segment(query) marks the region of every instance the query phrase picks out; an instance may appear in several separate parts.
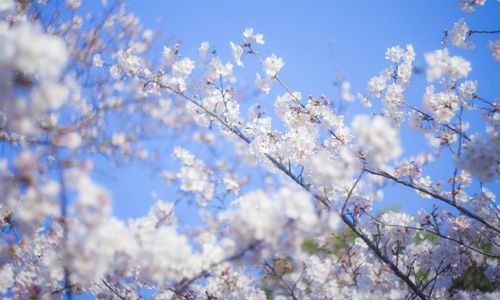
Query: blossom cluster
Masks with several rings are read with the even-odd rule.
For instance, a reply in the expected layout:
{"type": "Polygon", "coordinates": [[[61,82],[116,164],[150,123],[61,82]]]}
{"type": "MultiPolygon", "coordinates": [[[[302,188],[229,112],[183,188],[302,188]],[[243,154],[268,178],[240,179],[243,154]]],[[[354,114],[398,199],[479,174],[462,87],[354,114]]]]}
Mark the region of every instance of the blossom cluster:
{"type": "MultiPolygon", "coordinates": [[[[412,45],[389,47],[384,54],[390,65],[368,81],[365,93],[351,91],[352,85],[341,77],[339,101],[322,94],[306,96],[285,84],[285,59],[276,54],[266,55],[264,35],[246,27],[240,43],[228,42],[229,61],[203,41],[194,57],[179,44],[162,45],[160,57],[154,58],[155,32],[144,27],[119,1],[100,1],[106,15],[92,15],[81,0],[67,0],[60,6],[40,1],[25,2],[0,0],[0,139],[9,152],[0,162],[0,296],[14,299],[68,297],[78,293],[101,299],[140,299],[153,294],[154,299],[392,299],[417,298],[498,299],[500,225],[494,185],[499,177],[499,101],[480,97],[484,90],[473,77],[471,61],[444,47],[425,54],[427,84],[419,100],[406,95],[418,73],[414,65],[418,55],[412,45]],[[164,176],[163,184],[177,186],[176,193],[166,186],[152,193],[156,201],[145,216],[123,220],[113,216],[113,204],[119,201],[99,179],[103,157],[112,165],[145,164],[164,176]],[[268,103],[246,103],[245,90],[237,79],[240,69],[254,65],[259,67],[254,84],[268,103]],[[395,207],[380,211],[381,203],[411,201],[422,208],[415,214],[395,207]],[[407,150],[410,134],[429,142],[416,154],[407,150]],[[355,95],[364,107],[362,114],[342,113],[342,105],[354,105],[355,95]],[[480,288],[466,286],[465,279],[476,274],[482,282],[480,288]],[[195,224],[183,224],[186,213],[196,220],[195,224]]],[[[449,34],[455,46],[472,49],[470,27],[460,19],[449,34]]],[[[463,1],[463,8],[470,11],[486,1],[463,1]]],[[[490,44],[494,58],[499,58],[498,41],[490,44]]]]}

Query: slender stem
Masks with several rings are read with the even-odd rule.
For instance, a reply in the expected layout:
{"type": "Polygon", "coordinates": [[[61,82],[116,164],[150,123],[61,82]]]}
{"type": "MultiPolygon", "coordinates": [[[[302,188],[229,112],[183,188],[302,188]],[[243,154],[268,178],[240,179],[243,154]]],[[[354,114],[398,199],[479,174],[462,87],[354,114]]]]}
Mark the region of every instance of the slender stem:
{"type": "Polygon", "coordinates": [[[500,30],[470,30],[469,33],[469,35],[474,34],[499,34],[500,32],[500,30]]]}
{"type": "Polygon", "coordinates": [[[109,289],[118,297],[123,300],[126,300],[127,298],[123,296],[113,287],[109,284],[106,280],[102,279],[103,284],[109,289]]]}
{"type": "Polygon", "coordinates": [[[490,253],[486,252],[482,250],[468,245],[452,237],[447,236],[437,232],[423,228],[421,228],[413,226],[405,226],[394,224],[389,224],[384,222],[380,220],[368,213],[366,213],[367,216],[377,223],[378,223],[384,226],[408,229],[429,233],[441,238],[455,242],[455,243],[468,249],[489,257],[500,259],[500,256],[490,253]]]}
{"type": "Polygon", "coordinates": [[[403,280],[406,284],[413,292],[416,295],[421,299],[427,299],[426,295],[416,286],[414,282],[397,267],[390,259],[386,257],[376,245],[365,235],[359,231],[359,230],[346,215],[342,214],[341,217],[344,222],[357,236],[361,238],[370,249],[374,252],[376,256],[386,264],[394,273],[398,277],[403,280]]]}
{"type": "Polygon", "coordinates": [[[68,201],[66,193],[66,186],[64,176],[63,166],[59,162],[59,180],[61,188],[61,216],[63,231],[63,253],[64,275],[64,294],[68,300],[71,300],[73,297],[72,289],[70,279],[70,272],[67,259],[69,253],[67,248],[68,240],[68,232],[67,211],[68,201]]]}
{"type": "Polygon", "coordinates": [[[381,171],[376,171],[366,168],[364,170],[369,173],[375,175],[381,176],[391,180],[395,182],[419,191],[445,203],[455,208],[465,215],[481,223],[498,234],[500,230],[493,225],[488,223],[482,218],[474,213],[463,207],[455,203],[451,200],[447,198],[436,193],[430,191],[413,183],[405,181],[393,176],[388,173],[381,171]]]}

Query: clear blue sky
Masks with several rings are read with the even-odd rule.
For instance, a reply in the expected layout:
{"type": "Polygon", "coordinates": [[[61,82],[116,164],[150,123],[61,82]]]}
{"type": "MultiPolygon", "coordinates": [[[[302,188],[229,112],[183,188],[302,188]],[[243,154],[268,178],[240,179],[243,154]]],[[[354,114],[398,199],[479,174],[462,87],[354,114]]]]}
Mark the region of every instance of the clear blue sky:
{"type": "MultiPolygon", "coordinates": [[[[365,91],[366,82],[390,63],[384,59],[385,50],[391,46],[412,43],[417,53],[415,67],[425,67],[423,54],[440,48],[444,28],[450,28],[460,18],[464,18],[472,29],[483,30],[500,29],[500,4],[496,1],[488,0],[485,7],[479,7],[473,15],[460,11],[460,0],[424,1],[245,1],[197,1],[187,0],[169,1],[151,0],[147,1],[126,1],[129,11],[135,13],[147,27],[161,31],[161,41],[166,44],[181,43],[184,56],[195,56],[200,43],[207,40],[225,59],[230,60],[229,41],[241,42],[244,27],[251,27],[265,35],[266,44],[260,48],[264,55],[275,53],[283,58],[286,64],[279,74],[292,89],[300,91],[306,96],[310,94],[317,96],[324,94],[333,99],[337,99],[338,91],[332,83],[340,72],[353,84],[353,91],[365,91]]],[[[113,191],[115,215],[123,218],[140,216],[146,213],[153,202],[149,194],[152,189],[159,191],[165,200],[174,199],[167,194],[173,190],[162,187],[162,180],[152,180],[151,172],[142,167],[132,166],[112,172],[114,179],[106,179],[106,185],[113,191]]],[[[500,36],[478,36],[472,36],[477,48],[472,52],[449,46],[450,52],[455,55],[462,55],[472,63],[473,69],[469,77],[479,81],[479,94],[484,98],[491,99],[499,96],[500,62],[494,62],[486,43],[500,36]]],[[[414,83],[406,95],[409,102],[420,105],[425,86],[425,77],[421,75],[414,78],[414,83]]],[[[240,71],[240,84],[249,86],[253,84],[255,77],[256,63],[246,59],[245,63],[251,71],[240,71]]],[[[423,140],[406,135],[402,141],[410,153],[417,152],[423,140]]],[[[274,95],[284,93],[275,86],[277,92],[268,97],[260,96],[249,100],[273,107],[274,95]]],[[[356,105],[346,109],[348,117],[360,111],[356,105]]],[[[442,170],[435,170],[440,176],[451,175],[448,168],[444,174],[442,170]]],[[[409,210],[415,210],[421,203],[408,206],[409,210]]]]}

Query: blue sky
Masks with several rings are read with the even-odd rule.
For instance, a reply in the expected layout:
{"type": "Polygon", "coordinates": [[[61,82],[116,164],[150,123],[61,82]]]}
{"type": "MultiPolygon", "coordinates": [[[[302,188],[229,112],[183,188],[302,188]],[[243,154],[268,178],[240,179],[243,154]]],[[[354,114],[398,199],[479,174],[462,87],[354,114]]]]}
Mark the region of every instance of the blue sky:
{"type": "MultiPolygon", "coordinates": [[[[208,41],[224,59],[231,60],[229,41],[240,42],[244,28],[251,27],[265,35],[266,44],[258,48],[264,56],[274,53],[283,58],[286,64],[279,74],[293,90],[301,91],[304,96],[324,94],[335,101],[338,97],[338,91],[333,84],[339,74],[343,74],[353,85],[353,92],[364,92],[368,80],[390,64],[384,57],[385,50],[391,46],[412,43],[417,53],[415,67],[425,67],[424,54],[442,47],[443,29],[450,29],[459,18],[464,18],[472,29],[483,30],[500,29],[500,4],[490,0],[472,14],[461,12],[459,0],[439,1],[242,1],[194,1],[190,0],[176,1],[151,0],[147,1],[126,1],[129,10],[138,16],[146,27],[159,31],[161,35],[158,50],[164,44],[180,43],[183,56],[194,56],[201,42],[208,41]]],[[[154,201],[150,195],[151,190],[157,190],[164,200],[173,200],[172,189],[164,186],[162,181],[143,166],[134,165],[120,168],[104,181],[114,194],[114,213],[121,218],[137,217],[146,213],[154,201]]],[[[500,63],[494,61],[487,46],[488,40],[495,40],[495,36],[474,35],[471,40],[477,45],[474,51],[462,50],[449,45],[450,54],[462,55],[472,63],[473,69],[469,77],[479,81],[479,95],[490,100],[499,96],[500,63]]],[[[251,56],[244,59],[245,70],[235,68],[240,84],[245,89],[252,90],[258,64],[251,56]]],[[[424,75],[416,75],[406,96],[409,102],[420,106],[426,82],[424,75]]],[[[284,93],[274,84],[274,91],[269,95],[254,96],[250,92],[247,101],[252,103],[259,102],[271,109],[276,95],[284,93]]],[[[409,154],[418,153],[424,140],[416,135],[405,134],[402,142],[409,154]]],[[[451,176],[451,158],[443,164],[432,170],[438,176],[451,176]]],[[[344,108],[348,118],[363,110],[356,104],[344,108]]],[[[411,204],[403,203],[404,208],[414,211],[423,204],[418,202],[411,204]]],[[[389,189],[389,195],[397,196],[400,190],[389,189]]],[[[395,197],[387,203],[401,203],[395,197]]],[[[411,197],[417,199],[413,192],[411,197]]]]}

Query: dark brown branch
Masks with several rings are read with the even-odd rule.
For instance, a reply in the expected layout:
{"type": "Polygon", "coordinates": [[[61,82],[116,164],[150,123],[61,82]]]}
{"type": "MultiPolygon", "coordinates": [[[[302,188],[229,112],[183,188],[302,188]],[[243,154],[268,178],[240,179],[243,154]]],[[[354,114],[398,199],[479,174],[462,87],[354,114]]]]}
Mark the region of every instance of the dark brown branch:
{"type": "Polygon", "coordinates": [[[116,291],[116,289],[109,284],[106,280],[102,279],[102,283],[118,297],[123,300],[126,300],[127,298],[116,291]]]}
{"type": "Polygon", "coordinates": [[[419,191],[445,203],[455,208],[465,215],[481,223],[498,234],[500,231],[499,229],[485,221],[484,219],[465,208],[455,203],[451,200],[443,196],[436,193],[430,191],[411,182],[405,181],[393,176],[386,172],[380,171],[376,171],[366,168],[364,168],[365,171],[371,174],[384,177],[391,180],[395,182],[419,191]]]}
{"type": "MultiPolygon", "coordinates": [[[[415,285],[412,280],[408,277],[388,258],[375,246],[371,240],[360,231],[357,228],[343,213],[341,217],[344,222],[356,235],[362,239],[378,258],[392,270],[396,276],[405,282],[410,290],[421,299],[427,299],[423,292],[415,285]]],[[[167,86],[157,83],[161,87],[169,90],[177,94],[200,108],[213,118],[220,122],[220,124],[238,136],[248,144],[252,141],[244,135],[241,131],[231,126],[214,113],[208,110],[196,101],[180,92],[167,86]]],[[[328,200],[311,190],[312,189],[288,170],[287,167],[282,164],[276,159],[267,153],[265,156],[280,170],[286,174],[291,179],[304,189],[312,194],[315,199],[326,206],[329,210],[330,205],[328,200]]],[[[205,273],[201,273],[196,277],[188,281],[189,285],[205,273]]],[[[184,288],[187,285],[183,284],[184,288]]]]}
{"type": "Polygon", "coordinates": [[[370,214],[366,212],[365,214],[368,216],[377,223],[378,223],[384,226],[391,227],[401,228],[414,230],[432,234],[436,236],[453,242],[468,249],[489,257],[500,259],[500,256],[490,253],[484,251],[466,244],[452,237],[447,236],[437,232],[423,228],[421,228],[413,226],[406,226],[394,224],[389,224],[382,221],[376,218],[370,214]]]}

